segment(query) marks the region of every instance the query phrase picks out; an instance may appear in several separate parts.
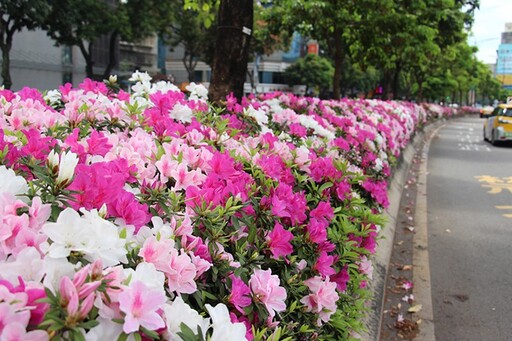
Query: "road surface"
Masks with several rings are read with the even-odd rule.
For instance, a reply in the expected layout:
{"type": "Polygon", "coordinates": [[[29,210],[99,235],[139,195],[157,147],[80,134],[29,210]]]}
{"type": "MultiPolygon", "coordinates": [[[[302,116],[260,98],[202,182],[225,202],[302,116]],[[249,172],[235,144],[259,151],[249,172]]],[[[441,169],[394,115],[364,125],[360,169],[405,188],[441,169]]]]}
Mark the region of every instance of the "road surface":
{"type": "Polygon", "coordinates": [[[495,146],[483,141],[482,130],[484,120],[476,117],[468,117],[449,120],[431,141],[427,166],[427,208],[428,242],[431,282],[431,289],[436,341],[500,341],[512,340],[512,146],[495,146]]]}

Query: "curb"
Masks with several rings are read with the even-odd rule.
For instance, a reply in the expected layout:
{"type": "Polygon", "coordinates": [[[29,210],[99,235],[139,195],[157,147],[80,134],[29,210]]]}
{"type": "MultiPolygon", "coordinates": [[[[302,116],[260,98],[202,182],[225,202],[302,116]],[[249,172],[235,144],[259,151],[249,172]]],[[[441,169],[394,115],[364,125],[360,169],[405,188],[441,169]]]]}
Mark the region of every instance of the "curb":
{"type": "Polygon", "coordinates": [[[431,290],[431,283],[429,259],[428,244],[427,196],[427,180],[428,152],[430,147],[431,137],[436,135],[442,125],[435,129],[432,133],[427,136],[427,140],[423,148],[417,186],[415,214],[414,218],[416,229],[416,233],[413,238],[413,260],[414,268],[413,273],[414,293],[416,301],[422,303],[422,309],[416,314],[421,322],[418,335],[416,336],[417,340],[424,341],[436,341],[431,290]]]}
{"type": "MultiPolygon", "coordinates": [[[[426,126],[423,131],[416,134],[411,142],[402,153],[400,162],[394,173],[390,182],[388,192],[389,206],[383,214],[386,220],[386,224],[380,232],[378,247],[373,259],[373,278],[369,286],[372,295],[372,299],[369,303],[367,316],[363,320],[363,324],[367,327],[368,331],[361,334],[361,339],[365,341],[375,341],[380,339],[380,333],[382,321],[382,313],[384,302],[384,297],[387,274],[394,242],[394,238],[402,191],[407,178],[407,175],[416,151],[425,137],[430,137],[432,132],[444,124],[444,120],[442,120],[426,126]]],[[[425,324],[421,325],[423,329],[428,323],[433,321],[432,316],[425,316],[425,324]]],[[[427,340],[432,341],[436,338],[422,339],[420,340],[427,340]]],[[[428,261],[428,252],[425,253],[428,261]]],[[[425,210],[422,214],[426,214],[426,205],[425,210]]],[[[431,330],[433,334],[433,322],[431,330]]],[[[425,179],[422,183],[426,184],[425,179]]],[[[430,290],[430,283],[428,286],[430,290]]]]}

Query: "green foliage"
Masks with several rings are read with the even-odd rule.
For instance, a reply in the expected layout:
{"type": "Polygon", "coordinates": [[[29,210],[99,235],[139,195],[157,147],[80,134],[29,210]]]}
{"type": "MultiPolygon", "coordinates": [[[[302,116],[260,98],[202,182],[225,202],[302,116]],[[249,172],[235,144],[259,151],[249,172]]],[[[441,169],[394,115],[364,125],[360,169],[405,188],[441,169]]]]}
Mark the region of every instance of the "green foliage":
{"type": "MultiPolygon", "coordinates": [[[[181,44],[184,49],[184,54],[182,60],[189,77],[189,82],[194,81],[194,75],[195,67],[200,59],[210,65],[212,64],[215,47],[215,41],[216,25],[209,24],[207,28],[204,22],[204,18],[193,9],[187,9],[186,6],[187,1],[182,0],[171,3],[172,8],[169,25],[169,32],[163,36],[172,49],[181,44]]],[[[209,7],[208,13],[214,14],[215,7],[209,7]]]]}
{"type": "Polygon", "coordinates": [[[284,76],[288,83],[292,85],[302,84],[307,86],[308,89],[325,90],[333,76],[334,68],[328,59],[313,54],[309,54],[305,57],[300,59],[285,70],[284,76]]]}
{"type": "Polygon", "coordinates": [[[206,28],[208,28],[213,25],[220,2],[220,0],[184,0],[183,8],[186,10],[190,10],[196,13],[199,21],[203,23],[206,28]]]}
{"type": "Polygon", "coordinates": [[[78,46],[86,62],[86,73],[89,78],[107,79],[117,62],[115,50],[117,47],[116,42],[120,39],[127,42],[135,42],[155,34],[164,35],[169,32],[169,22],[173,12],[173,2],[162,2],[155,0],[100,1],[92,0],[53,0],[50,14],[45,21],[44,28],[49,36],[54,40],[56,45],[73,45],[78,46]],[[97,64],[94,59],[94,45],[97,39],[103,36],[107,36],[109,40],[109,60],[107,65],[103,65],[106,69],[100,77],[95,77],[93,65],[97,64]]]}

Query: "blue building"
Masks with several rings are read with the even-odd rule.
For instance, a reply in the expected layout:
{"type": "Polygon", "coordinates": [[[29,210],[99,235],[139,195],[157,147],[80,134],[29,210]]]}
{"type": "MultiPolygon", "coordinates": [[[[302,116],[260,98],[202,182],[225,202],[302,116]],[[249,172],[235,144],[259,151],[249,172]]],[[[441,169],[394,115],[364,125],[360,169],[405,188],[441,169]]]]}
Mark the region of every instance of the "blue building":
{"type": "Polygon", "coordinates": [[[500,82],[504,88],[508,89],[512,89],[512,23],[506,23],[505,26],[505,30],[502,34],[501,43],[498,48],[497,52],[496,77],[500,82]]]}

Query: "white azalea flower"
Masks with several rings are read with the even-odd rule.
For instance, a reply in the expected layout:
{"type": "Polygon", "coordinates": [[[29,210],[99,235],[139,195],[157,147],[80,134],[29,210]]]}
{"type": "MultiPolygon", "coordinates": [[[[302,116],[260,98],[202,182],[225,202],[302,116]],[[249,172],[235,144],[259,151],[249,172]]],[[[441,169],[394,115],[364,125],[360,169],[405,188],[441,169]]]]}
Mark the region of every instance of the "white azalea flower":
{"type": "Polygon", "coordinates": [[[136,82],[150,82],[151,80],[151,76],[146,72],[141,72],[137,70],[138,71],[135,71],[129,79],[129,81],[136,82]]]}
{"type": "Polygon", "coordinates": [[[205,305],[212,319],[213,333],[210,341],[233,341],[246,340],[246,326],[242,323],[232,323],[230,319],[229,313],[226,305],[220,303],[214,307],[208,304],[205,305]]]}
{"type": "Polygon", "coordinates": [[[186,105],[182,105],[178,103],[173,108],[169,113],[171,117],[184,123],[191,122],[193,115],[192,109],[186,105]]]}
{"type": "Polygon", "coordinates": [[[45,257],[44,262],[42,266],[43,271],[45,275],[43,282],[44,286],[48,288],[54,292],[59,288],[59,284],[62,277],[66,276],[72,278],[76,271],[75,272],[77,266],[71,263],[65,258],[57,258],[45,257]]]}
{"type": "Polygon", "coordinates": [[[88,261],[92,262],[98,259],[102,259],[104,266],[114,266],[122,262],[126,262],[126,254],[125,241],[119,237],[118,227],[112,223],[100,217],[97,210],[88,211],[84,209],[80,210],[84,214],[82,217],[74,210],[70,208],[66,208],[59,216],[56,223],[49,222],[42,226],[42,230],[52,241],[48,249],[48,256],[52,258],[64,258],[69,256],[72,251],[80,252],[88,261]]]}
{"type": "Polygon", "coordinates": [[[57,90],[53,89],[55,90],[49,90],[44,97],[44,99],[47,103],[52,104],[59,101],[61,98],[61,93],[57,90]]]}
{"type": "Polygon", "coordinates": [[[376,158],[375,161],[375,167],[374,167],[376,171],[378,171],[382,170],[383,166],[383,163],[381,159],[380,158],[376,158]]]}
{"type": "MultiPolygon", "coordinates": [[[[85,336],[85,341],[94,341],[113,340],[117,340],[123,331],[123,325],[119,323],[114,322],[110,319],[101,317],[98,317],[97,320],[99,323],[97,326],[89,330],[85,336]]],[[[127,340],[135,340],[134,335],[129,335],[127,340]]]]}
{"type": "Polygon", "coordinates": [[[163,272],[157,271],[154,264],[150,263],[143,262],[138,264],[135,270],[131,269],[124,269],[126,278],[131,278],[130,283],[134,283],[135,281],[139,281],[146,285],[147,288],[161,291],[165,296],[165,276],[163,272]]]}
{"type": "Polygon", "coordinates": [[[305,115],[301,115],[299,116],[300,124],[307,128],[315,130],[314,131],[314,133],[323,137],[326,137],[330,139],[334,139],[336,137],[334,133],[321,126],[313,117],[305,115]]]}
{"type": "Polygon", "coordinates": [[[135,97],[143,96],[149,93],[151,89],[151,85],[150,82],[138,82],[131,87],[133,93],[135,97]]]}
{"type": "Polygon", "coordinates": [[[267,125],[268,123],[268,117],[266,112],[262,110],[256,110],[251,104],[245,111],[245,112],[248,116],[252,117],[257,121],[260,126],[263,125],[267,125]]]}
{"type": "Polygon", "coordinates": [[[5,192],[14,195],[26,194],[28,190],[28,186],[26,181],[22,176],[17,176],[12,169],[8,169],[4,166],[0,166],[0,194],[5,192]]]}
{"type": "Polygon", "coordinates": [[[27,247],[18,253],[15,257],[11,255],[6,262],[0,262],[0,278],[5,279],[13,283],[18,283],[18,276],[22,277],[24,281],[31,281],[40,282],[44,275],[43,265],[44,263],[37,249],[33,247],[27,247]]]}
{"type": "Polygon", "coordinates": [[[170,340],[183,340],[176,334],[181,331],[180,326],[182,322],[193,331],[197,333],[198,327],[201,328],[203,338],[205,338],[208,327],[209,329],[210,319],[201,317],[198,312],[193,309],[182,300],[181,296],[177,296],[171,304],[166,304],[164,308],[164,313],[167,323],[167,332],[170,340]]]}
{"type": "Polygon", "coordinates": [[[169,82],[164,81],[160,81],[154,84],[153,84],[151,88],[150,93],[155,93],[159,91],[163,93],[166,93],[170,91],[179,92],[181,91],[177,86],[169,82]]]}
{"type": "Polygon", "coordinates": [[[192,82],[188,85],[186,86],[186,90],[190,92],[189,99],[191,100],[195,100],[206,101],[208,98],[208,92],[207,88],[203,85],[192,82]]]}

